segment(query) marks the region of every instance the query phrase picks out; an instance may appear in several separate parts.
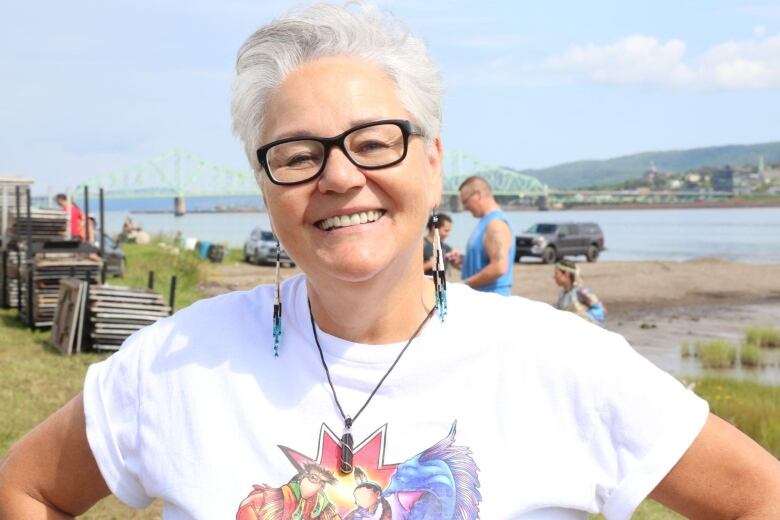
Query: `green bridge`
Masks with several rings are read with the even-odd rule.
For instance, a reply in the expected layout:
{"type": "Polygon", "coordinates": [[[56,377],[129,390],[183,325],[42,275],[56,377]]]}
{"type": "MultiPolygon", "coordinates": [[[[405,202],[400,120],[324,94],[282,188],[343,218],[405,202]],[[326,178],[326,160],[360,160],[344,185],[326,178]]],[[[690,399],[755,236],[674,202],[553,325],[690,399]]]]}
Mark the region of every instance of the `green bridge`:
{"type": "MultiPolygon", "coordinates": [[[[186,197],[219,196],[259,196],[259,190],[253,173],[212,163],[186,150],[175,150],[155,158],[84,180],[78,188],[88,187],[93,194],[103,187],[105,198],[172,198],[177,200],[177,209],[183,209],[186,197]]],[[[574,191],[554,190],[535,178],[506,167],[498,166],[479,160],[460,150],[451,150],[444,153],[444,195],[443,206],[451,210],[459,210],[458,187],[468,176],[479,175],[487,179],[493,188],[499,202],[509,207],[534,206],[542,208],[634,203],[641,204],[687,202],[698,200],[714,200],[732,197],[731,193],[715,192],[702,192],[574,191]]]]}

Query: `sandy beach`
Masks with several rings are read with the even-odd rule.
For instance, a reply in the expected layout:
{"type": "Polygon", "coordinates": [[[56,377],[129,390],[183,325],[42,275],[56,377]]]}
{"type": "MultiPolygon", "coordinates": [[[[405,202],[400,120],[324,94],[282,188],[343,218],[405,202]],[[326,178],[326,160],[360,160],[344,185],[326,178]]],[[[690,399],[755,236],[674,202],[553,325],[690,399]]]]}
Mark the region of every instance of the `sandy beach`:
{"type": "MultiPolygon", "coordinates": [[[[780,265],[764,265],[736,263],[713,259],[703,259],[683,262],[659,261],[610,262],[579,263],[585,283],[605,302],[612,313],[641,309],[648,310],[671,306],[684,306],[710,304],[740,304],[773,301],[780,302],[780,265]]],[[[515,265],[515,279],[514,294],[543,301],[555,301],[558,291],[552,280],[553,267],[536,263],[515,265]]]]}
{"type": "MultiPolygon", "coordinates": [[[[743,264],[713,259],[703,259],[684,262],[658,261],[604,261],[580,264],[583,277],[586,283],[606,304],[612,316],[641,310],[648,311],[674,306],[691,306],[715,304],[748,304],[766,302],[780,302],[780,265],[743,264]]],[[[258,284],[273,282],[273,266],[256,266],[244,263],[215,264],[204,288],[207,294],[212,295],[232,290],[248,289],[258,284]]],[[[541,301],[554,302],[559,292],[552,279],[553,266],[537,263],[514,264],[514,279],[513,294],[541,301]]],[[[298,269],[282,268],[283,278],[298,273],[298,269]]],[[[457,281],[459,273],[455,272],[453,281],[457,281]]]]}

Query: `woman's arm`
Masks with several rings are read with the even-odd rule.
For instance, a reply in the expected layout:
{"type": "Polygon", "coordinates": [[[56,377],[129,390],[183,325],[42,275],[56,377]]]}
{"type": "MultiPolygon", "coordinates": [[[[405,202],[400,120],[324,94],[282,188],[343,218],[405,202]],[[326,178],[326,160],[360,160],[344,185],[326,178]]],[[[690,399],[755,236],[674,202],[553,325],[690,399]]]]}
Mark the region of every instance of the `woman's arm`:
{"type": "Polygon", "coordinates": [[[649,496],[691,519],[759,519],[780,518],[780,462],[751,439],[730,424],[711,413],[704,427],[694,442],[670,472],[649,496]]]}
{"type": "Polygon", "coordinates": [[[76,397],[27,434],[12,447],[0,466],[0,518],[49,519],[71,518],[84,512],[110,492],[100,473],[87,441],[83,401],[83,397],[80,392],[76,397]]]}
{"type": "Polygon", "coordinates": [[[432,256],[423,262],[423,269],[424,273],[426,271],[433,270],[434,264],[434,257],[432,256]]]}

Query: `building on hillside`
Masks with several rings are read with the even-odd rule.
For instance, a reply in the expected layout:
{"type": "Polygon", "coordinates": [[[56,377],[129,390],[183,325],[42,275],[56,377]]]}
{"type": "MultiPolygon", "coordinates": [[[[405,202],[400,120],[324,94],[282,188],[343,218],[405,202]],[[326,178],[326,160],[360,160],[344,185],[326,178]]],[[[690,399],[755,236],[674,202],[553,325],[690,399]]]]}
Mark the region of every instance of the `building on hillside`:
{"type": "Polygon", "coordinates": [[[751,194],[764,183],[765,173],[758,171],[755,167],[749,166],[740,167],[736,169],[728,166],[714,170],[712,177],[712,186],[713,190],[721,192],[729,192],[735,195],[744,195],[751,194]]]}
{"type": "Polygon", "coordinates": [[[667,183],[669,189],[674,190],[679,190],[683,188],[684,184],[682,179],[678,179],[674,178],[670,179],[667,183]]]}
{"type": "Polygon", "coordinates": [[[734,171],[729,165],[715,170],[712,174],[711,181],[713,190],[720,192],[734,192],[734,171]]]}
{"type": "Polygon", "coordinates": [[[683,177],[684,187],[685,190],[694,191],[700,191],[706,189],[709,182],[709,177],[695,171],[686,173],[683,177]]]}

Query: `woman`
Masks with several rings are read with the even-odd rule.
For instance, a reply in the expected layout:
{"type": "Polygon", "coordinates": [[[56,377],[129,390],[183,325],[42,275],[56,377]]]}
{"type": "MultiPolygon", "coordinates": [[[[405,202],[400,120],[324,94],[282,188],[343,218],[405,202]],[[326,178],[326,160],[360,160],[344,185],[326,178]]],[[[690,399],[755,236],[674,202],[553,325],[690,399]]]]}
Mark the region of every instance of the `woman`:
{"type": "Polygon", "coordinates": [[[380,487],[394,518],[474,519],[587,518],[585,511],[603,511],[608,518],[626,518],[647,494],[686,514],[701,517],[777,518],[780,492],[778,462],[727,423],[707,414],[707,405],[638,355],[620,337],[540,303],[476,292],[458,283],[447,286],[448,315],[433,305],[446,299],[423,274],[420,234],[441,196],[440,78],[421,41],[396,21],[365,7],[315,6],[271,23],[252,35],[239,52],[233,107],[235,126],[256,171],[276,236],[305,274],[285,281],[278,292],[267,285],[202,301],[136,334],[111,359],[90,368],[82,394],[19,442],[6,460],[0,480],[0,517],[39,518],[79,513],[110,492],[133,507],[144,507],[157,496],[165,503],[165,518],[342,518],[355,509],[355,466],[380,487]],[[289,485],[297,475],[306,475],[299,486],[289,485]]]}
{"type": "MultiPolygon", "coordinates": [[[[427,234],[423,238],[423,268],[424,274],[429,276],[433,275],[436,259],[434,255],[434,249],[436,229],[437,222],[432,214],[426,225],[427,234]]],[[[435,215],[438,222],[438,230],[440,239],[444,265],[446,274],[449,275],[449,264],[448,260],[453,248],[444,243],[451,231],[452,227],[452,220],[450,216],[445,213],[439,213],[435,215]]]]}
{"type": "Polygon", "coordinates": [[[606,310],[595,294],[588,288],[583,285],[579,267],[572,261],[563,259],[555,264],[553,280],[562,289],[555,306],[557,309],[569,311],[579,315],[601,326],[606,322],[606,310]]]}

